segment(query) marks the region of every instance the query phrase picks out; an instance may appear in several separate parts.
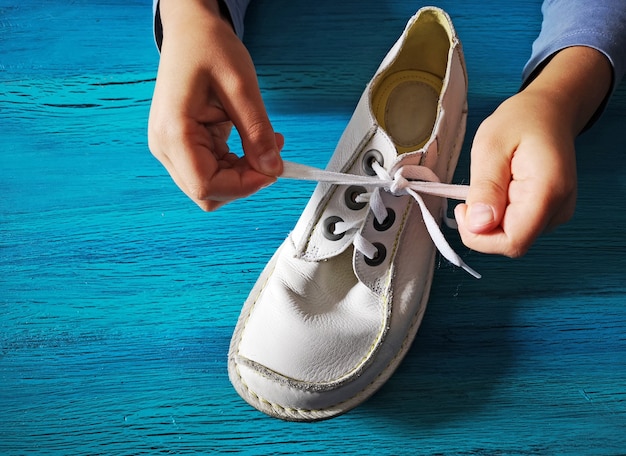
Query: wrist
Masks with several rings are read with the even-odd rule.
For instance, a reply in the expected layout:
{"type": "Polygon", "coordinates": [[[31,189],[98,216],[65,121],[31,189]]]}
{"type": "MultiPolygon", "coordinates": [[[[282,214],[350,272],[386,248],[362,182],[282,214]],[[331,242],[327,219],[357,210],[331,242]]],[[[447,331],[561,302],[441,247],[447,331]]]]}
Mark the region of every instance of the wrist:
{"type": "Polygon", "coordinates": [[[581,46],[574,46],[562,50],[555,54],[531,83],[525,88],[523,92],[533,93],[554,107],[565,127],[571,130],[573,136],[578,135],[593,117],[608,95],[612,80],[612,67],[604,54],[592,48],[581,46]]]}
{"type": "Polygon", "coordinates": [[[226,27],[232,31],[234,30],[228,11],[221,1],[215,0],[160,0],[159,5],[160,14],[165,36],[167,34],[183,34],[188,33],[198,27],[202,27],[206,30],[210,30],[216,27],[226,27]]]}

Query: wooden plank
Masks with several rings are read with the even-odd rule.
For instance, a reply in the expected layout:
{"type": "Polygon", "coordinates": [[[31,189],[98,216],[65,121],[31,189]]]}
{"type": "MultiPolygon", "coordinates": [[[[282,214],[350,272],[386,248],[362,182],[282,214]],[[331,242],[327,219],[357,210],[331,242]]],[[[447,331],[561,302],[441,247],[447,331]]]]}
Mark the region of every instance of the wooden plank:
{"type": "MultiPolygon", "coordinates": [[[[41,1],[0,6],[0,137],[4,138],[0,161],[0,395],[0,454],[200,454],[227,452],[258,454],[623,454],[626,449],[626,320],[624,191],[626,92],[622,85],[601,121],[578,141],[580,192],[577,214],[568,225],[543,238],[525,258],[516,261],[468,252],[452,231],[445,231],[455,248],[485,277],[479,281],[440,261],[427,314],[415,344],[397,373],[371,400],[345,416],[317,424],[285,423],[265,416],[248,407],[230,387],[225,364],[229,341],[240,307],[266,261],[293,226],[312,189],[312,183],[283,182],[209,215],[197,209],[175,186],[146,148],[145,128],[158,57],[151,36],[150,1],[99,1],[55,5],[41,1]]],[[[291,2],[252,2],[246,35],[273,122],[286,138],[285,157],[320,167],[326,163],[364,85],[417,6],[408,2],[291,2]]],[[[467,183],[470,137],[484,117],[519,86],[519,76],[540,22],[539,2],[438,2],[451,14],[465,47],[470,77],[470,115],[467,142],[455,180],[467,183]]]]}

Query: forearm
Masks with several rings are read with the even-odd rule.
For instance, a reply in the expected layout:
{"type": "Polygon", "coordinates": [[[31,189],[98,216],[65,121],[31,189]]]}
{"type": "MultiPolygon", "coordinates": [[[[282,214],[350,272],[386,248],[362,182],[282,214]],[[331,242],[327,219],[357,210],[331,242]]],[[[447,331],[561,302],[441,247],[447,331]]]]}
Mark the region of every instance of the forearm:
{"type": "MultiPolygon", "coordinates": [[[[227,19],[234,30],[239,39],[243,39],[244,25],[244,17],[250,0],[220,0],[216,2],[219,6],[220,12],[223,18],[227,19]]],[[[163,32],[161,13],[161,0],[153,0],[154,30],[154,35],[157,46],[160,50],[162,44],[163,32]]],[[[190,4],[186,1],[180,3],[184,6],[194,9],[195,4],[190,4]]],[[[215,12],[215,7],[210,4],[209,11],[215,12]]],[[[169,9],[171,5],[167,5],[165,9],[169,9]]],[[[208,11],[204,9],[203,12],[208,11]]]]}
{"type": "Polygon", "coordinates": [[[604,54],[592,48],[583,46],[573,46],[564,49],[555,54],[530,84],[525,88],[524,92],[539,96],[554,106],[564,126],[570,130],[573,136],[578,135],[590,121],[610,92],[613,74],[611,64],[604,54]]]}

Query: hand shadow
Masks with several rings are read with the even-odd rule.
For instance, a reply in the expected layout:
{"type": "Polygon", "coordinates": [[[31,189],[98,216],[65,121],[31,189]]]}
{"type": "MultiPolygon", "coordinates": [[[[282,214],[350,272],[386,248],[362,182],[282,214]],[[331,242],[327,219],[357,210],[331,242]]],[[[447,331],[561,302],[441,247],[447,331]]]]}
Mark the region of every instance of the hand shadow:
{"type": "MultiPolygon", "coordinates": [[[[611,332],[611,315],[588,318],[589,304],[596,301],[607,308],[621,308],[626,292],[624,278],[626,242],[623,229],[626,224],[626,212],[614,210],[623,206],[622,197],[625,187],[626,154],[616,152],[626,144],[626,131],[620,127],[626,119],[626,85],[621,85],[603,117],[593,129],[579,137],[577,144],[579,176],[579,199],[575,216],[568,224],[540,238],[524,258],[514,260],[468,252],[452,232],[446,234],[456,252],[466,252],[465,261],[484,275],[481,280],[475,280],[441,260],[435,277],[427,310],[414,344],[398,370],[382,389],[361,407],[360,413],[393,422],[389,429],[398,428],[402,431],[437,427],[441,424],[478,416],[481,411],[502,409],[504,396],[512,409],[520,406],[520,398],[502,391],[525,382],[532,385],[528,375],[549,378],[554,374],[550,363],[560,359],[562,351],[570,356],[573,349],[590,343],[589,337],[609,341],[614,336],[611,332]]],[[[581,374],[577,365],[565,366],[574,378],[581,374]]],[[[468,128],[470,138],[481,117],[475,117],[468,128]]],[[[487,105],[476,102],[479,114],[487,105]]],[[[460,164],[460,181],[466,180],[460,164]]],[[[607,350],[621,350],[617,345],[607,350]]]]}
{"type": "Polygon", "coordinates": [[[255,63],[262,92],[270,117],[276,112],[302,114],[313,112],[331,113],[339,110],[349,112],[353,110],[366,84],[372,76],[384,56],[404,28],[407,17],[394,17],[387,3],[373,0],[361,1],[357,3],[326,0],[311,2],[296,2],[285,0],[251,2],[246,16],[244,41],[255,63]],[[368,41],[363,41],[365,29],[376,31],[365,35],[368,41]]]}

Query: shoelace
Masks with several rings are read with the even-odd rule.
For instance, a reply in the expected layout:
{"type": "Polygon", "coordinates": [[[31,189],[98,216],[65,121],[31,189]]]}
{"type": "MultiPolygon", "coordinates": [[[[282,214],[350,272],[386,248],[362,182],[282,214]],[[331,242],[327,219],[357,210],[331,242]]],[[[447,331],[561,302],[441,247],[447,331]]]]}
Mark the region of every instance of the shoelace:
{"type": "MultiPolygon", "coordinates": [[[[477,279],[482,276],[466,264],[447,242],[439,227],[438,223],[428,209],[420,194],[425,194],[459,200],[465,200],[469,186],[441,183],[435,173],[427,167],[416,165],[407,165],[400,168],[396,171],[393,177],[376,161],[372,162],[372,166],[377,176],[363,176],[329,171],[284,160],[283,178],[331,183],[335,185],[358,185],[374,187],[373,191],[362,194],[358,197],[357,202],[369,202],[370,208],[378,222],[382,224],[388,215],[379,193],[382,188],[395,196],[410,195],[419,206],[427,230],[433,242],[441,255],[454,265],[462,268],[477,279]]],[[[340,222],[335,225],[335,234],[346,233],[350,231],[355,231],[353,242],[355,248],[369,258],[373,258],[377,252],[376,247],[359,233],[360,221],[352,224],[340,222]]],[[[444,221],[449,227],[456,228],[456,223],[445,215],[444,205],[444,221]]]]}

